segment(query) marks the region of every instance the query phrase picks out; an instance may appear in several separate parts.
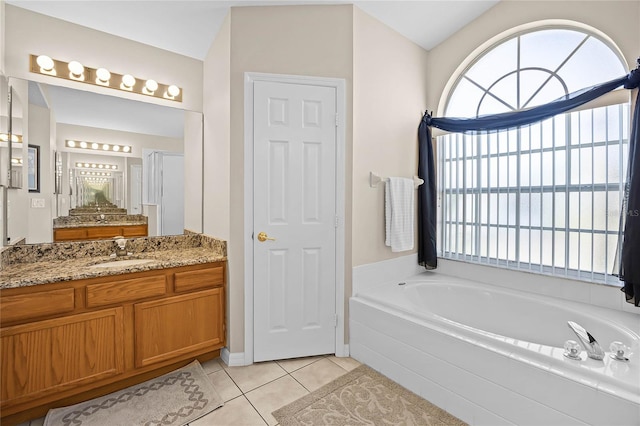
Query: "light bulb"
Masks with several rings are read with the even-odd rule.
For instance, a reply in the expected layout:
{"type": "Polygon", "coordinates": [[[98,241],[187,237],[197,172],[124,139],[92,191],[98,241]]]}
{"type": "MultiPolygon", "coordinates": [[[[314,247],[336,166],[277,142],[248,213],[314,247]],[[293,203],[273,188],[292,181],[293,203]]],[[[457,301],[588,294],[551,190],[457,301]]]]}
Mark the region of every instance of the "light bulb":
{"type": "Polygon", "coordinates": [[[67,142],[67,146],[70,147],[76,147],[76,145],[75,141],[71,140],[68,140],[67,142]]]}
{"type": "Polygon", "coordinates": [[[127,153],[131,151],[131,148],[128,146],[124,146],[123,148],[123,152],[127,153]]]}
{"type": "Polygon", "coordinates": [[[121,87],[125,89],[126,90],[131,90],[135,84],[136,82],[135,78],[131,75],[127,74],[122,77],[122,83],[121,87]]]}
{"type": "Polygon", "coordinates": [[[54,61],[49,56],[43,55],[39,55],[36,60],[36,62],[42,71],[47,72],[52,72],[55,65],[54,61]]]}
{"type": "Polygon", "coordinates": [[[99,144],[97,143],[92,143],[91,148],[95,150],[97,150],[99,148],[99,144]]]}
{"type": "Polygon", "coordinates": [[[80,143],[80,147],[83,148],[87,148],[87,143],[85,141],[81,141],[80,143]]]}
{"type": "Polygon", "coordinates": [[[112,165],[111,168],[115,170],[116,168],[117,170],[117,165],[112,165]]]}
{"type": "Polygon", "coordinates": [[[108,144],[103,144],[103,150],[107,151],[110,150],[110,145],[108,144]]]}
{"type": "Polygon", "coordinates": [[[84,167],[89,168],[90,166],[90,164],[88,163],[84,163],[84,167]]]}
{"type": "Polygon", "coordinates": [[[179,95],[180,93],[180,89],[178,86],[174,85],[170,85],[167,90],[169,95],[174,97],[179,95]]]}
{"type": "Polygon", "coordinates": [[[84,66],[82,64],[77,61],[72,61],[68,63],[68,68],[70,72],[70,77],[74,79],[84,79],[84,75],[83,74],[84,70],[84,66]]]}
{"type": "Polygon", "coordinates": [[[99,168],[101,169],[105,167],[104,166],[103,164],[99,164],[98,167],[99,168]]]}
{"type": "Polygon", "coordinates": [[[152,94],[158,89],[158,83],[154,80],[150,79],[145,82],[145,87],[146,91],[152,94]]]}
{"type": "Polygon", "coordinates": [[[113,146],[113,151],[116,152],[118,152],[120,150],[120,146],[116,145],[113,146]]]}
{"type": "Polygon", "coordinates": [[[98,68],[96,71],[96,83],[104,85],[108,84],[109,81],[111,77],[111,73],[105,68],[98,68]]]}
{"type": "Polygon", "coordinates": [[[95,168],[98,166],[94,163],[92,163],[91,166],[91,168],[95,168]]]}

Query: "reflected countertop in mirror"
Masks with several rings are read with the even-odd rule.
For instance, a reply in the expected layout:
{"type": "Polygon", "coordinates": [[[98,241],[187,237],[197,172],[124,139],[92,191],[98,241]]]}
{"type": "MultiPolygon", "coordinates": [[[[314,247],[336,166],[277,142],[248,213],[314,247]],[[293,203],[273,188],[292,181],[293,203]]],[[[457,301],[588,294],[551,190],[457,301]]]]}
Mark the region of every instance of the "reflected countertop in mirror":
{"type": "Polygon", "coordinates": [[[122,257],[114,257],[116,243],[112,240],[21,245],[4,248],[0,254],[0,289],[15,288],[73,280],[176,267],[226,261],[227,249],[225,241],[201,234],[188,234],[179,236],[131,238],[127,240],[127,250],[132,254],[122,257]],[[125,260],[144,259],[150,261],[142,263],[123,263],[124,267],[117,267],[117,260],[125,260]],[[114,267],[95,268],[91,266],[113,261],[114,267]]]}
{"type": "Polygon", "coordinates": [[[74,228],[100,226],[122,226],[145,225],[148,223],[148,219],[145,215],[111,214],[104,214],[93,214],[75,215],[63,216],[53,219],[53,229],[59,229],[74,228]]]}

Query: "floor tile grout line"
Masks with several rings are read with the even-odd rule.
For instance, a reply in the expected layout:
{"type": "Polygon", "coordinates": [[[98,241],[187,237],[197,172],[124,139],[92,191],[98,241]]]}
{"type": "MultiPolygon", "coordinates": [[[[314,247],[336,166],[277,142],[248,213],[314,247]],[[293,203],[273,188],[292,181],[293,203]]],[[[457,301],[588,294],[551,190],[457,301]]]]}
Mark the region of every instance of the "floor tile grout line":
{"type": "MultiPolygon", "coordinates": [[[[262,419],[267,426],[269,425],[269,423],[260,412],[257,408],[247,396],[243,394],[243,395],[256,412],[262,419]]],[[[257,387],[256,389],[258,389],[257,387]]]]}

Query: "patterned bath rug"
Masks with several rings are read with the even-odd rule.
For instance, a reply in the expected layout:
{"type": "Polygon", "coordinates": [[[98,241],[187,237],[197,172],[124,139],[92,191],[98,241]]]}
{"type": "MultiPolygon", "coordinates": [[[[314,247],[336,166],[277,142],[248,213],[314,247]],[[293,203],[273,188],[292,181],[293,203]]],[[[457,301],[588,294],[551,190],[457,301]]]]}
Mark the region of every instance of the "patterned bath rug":
{"type": "Polygon", "coordinates": [[[401,425],[405,426],[416,425],[424,426],[437,425],[463,426],[465,423],[363,364],[354,370],[298,400],[272,413],[281,426],[324,425],[340,425],[344,426],[367,425],[401,425]]]}
{"type": "Polygon", "coordinates": [[[187,366],[164,375],[110,394],[71,406],[48,410],[43,426],[129,426],[140,425],[151,426],[162,425],[181,426],[197,419],[222,406],[223,402],[199,362],[195,360],[187,366]]]}

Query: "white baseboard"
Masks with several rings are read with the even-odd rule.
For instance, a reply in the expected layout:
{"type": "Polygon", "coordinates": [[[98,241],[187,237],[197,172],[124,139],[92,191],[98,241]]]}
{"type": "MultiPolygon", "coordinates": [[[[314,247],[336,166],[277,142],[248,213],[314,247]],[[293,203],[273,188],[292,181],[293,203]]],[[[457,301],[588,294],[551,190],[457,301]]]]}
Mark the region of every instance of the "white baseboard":
{"type": "Polygon", "coordinates": [[[394,280],[402,280],[425,271],[425,268],[419,265],[417,259],[417,252],[413,254],[383,261],[357,266],[352,269],[352,295],[356,295],[359,292],[365,291],[384,283],[394,280]]]}
{"type": "Polygon", "coordinates": [[[229,352],[228,348],[224,347],[221,351],[220,357],[227,366],[242,366],[249,365],[245,361],[245,356],[244,352],[240,353],[233,353],[229,352]]]}
{"type": "Polygon", "coordinates": [[[350,356],[349,344],[345,344],[341,347],[337,347],[336,350],[335,356],[338,357],[346,357],[350,356]]]}

